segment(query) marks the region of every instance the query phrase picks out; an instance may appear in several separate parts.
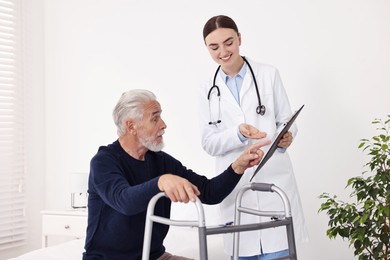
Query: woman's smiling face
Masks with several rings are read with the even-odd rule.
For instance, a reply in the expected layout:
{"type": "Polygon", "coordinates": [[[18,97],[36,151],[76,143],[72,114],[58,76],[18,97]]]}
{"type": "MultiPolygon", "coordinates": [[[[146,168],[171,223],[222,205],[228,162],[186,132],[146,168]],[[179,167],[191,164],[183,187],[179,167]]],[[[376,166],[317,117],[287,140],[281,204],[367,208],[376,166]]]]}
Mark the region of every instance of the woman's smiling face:
{"type": "Polygon", "coordinates": [[[205,39],[205,43],[210,54],[212,58],[216,63],[220,65],[225,72],[230,70],[234,68],[234,64],[242,60],[239,51],[239,47],[241,44],[241,35],[232,29],[228,28],[219,28],[208,34],[205,39]]]}

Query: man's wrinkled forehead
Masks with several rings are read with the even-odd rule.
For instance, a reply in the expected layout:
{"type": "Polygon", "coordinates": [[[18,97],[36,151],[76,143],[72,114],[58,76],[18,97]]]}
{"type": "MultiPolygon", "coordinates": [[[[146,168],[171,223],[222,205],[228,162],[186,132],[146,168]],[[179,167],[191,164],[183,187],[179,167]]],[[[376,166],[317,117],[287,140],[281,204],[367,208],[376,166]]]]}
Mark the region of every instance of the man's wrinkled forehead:
{"type": "Polygon", "coordinates": [[[144,104],[144,116],[148,117],[152,117],[152,116],[161,114],[162,110],[159,102],[155,100],[153,101],[149,101],[144,104]]]}

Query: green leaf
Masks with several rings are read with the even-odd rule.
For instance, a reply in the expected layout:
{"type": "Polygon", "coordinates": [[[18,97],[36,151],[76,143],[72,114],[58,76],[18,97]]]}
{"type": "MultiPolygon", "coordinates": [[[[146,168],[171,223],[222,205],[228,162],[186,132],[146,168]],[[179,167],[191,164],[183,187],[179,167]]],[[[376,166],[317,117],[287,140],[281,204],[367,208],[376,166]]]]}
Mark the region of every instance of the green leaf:
{"type": "Polygon", "coordinates": [[[357,222],[360,218],[360,216],[358,215],[352,220],[352,224],[353,223],[357,222]]]}
{"type": "Polygon", "coordinates": [[[359,240],[355,240],[354,245],[355,249],[358,250],[361,248],[362,244],[363,243],[359,240]]]}
{"type": "Polygon", "coordinates": [[[349,230],[347,229],[339,229],[338,233],[339,233],[340,236],[345,238],[349,237],[349,230]]]}

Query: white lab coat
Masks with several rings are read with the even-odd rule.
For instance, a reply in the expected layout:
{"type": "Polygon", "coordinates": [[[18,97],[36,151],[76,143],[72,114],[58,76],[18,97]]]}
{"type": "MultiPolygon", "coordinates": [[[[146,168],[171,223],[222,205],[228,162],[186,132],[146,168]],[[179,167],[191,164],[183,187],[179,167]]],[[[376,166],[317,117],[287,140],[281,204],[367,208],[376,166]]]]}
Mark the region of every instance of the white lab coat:
{"type": "MultiPolygon", "coordinates": [[[[219,74],[217,75],[216,84],[220,90],[220,105],[216,96],[216,91],[215,87],[209,101],[207,95],[213,83],[213,76],[201,87],[199,98],[199,115],[201,134],[201,143],[204,150],[209,154],[216,157],[216,172],[219,173],[226,169],[254,140],[248,140],[242,143],[237,135],[238,127],[241,123],[248,123],[267,133],[267,138],[272,138],[280,125],[287,121],[292,114],[290,104],[277,69],[271,66],[257,63],[248,59],[256,77],[262,104],[266,105],[266,112],[263,117],[255,112],[258,105],[257,96],[253,79],[249,69],[247,69],[240,92],[240,106],[219,74]],[[221,119],[221,123],[213,126],[208,123],[217,120],[221,119]]],[[[304,216],[291,162],[287,150],[278,149],[252,181],[254,182],[271,183],[281,188],[288,196],[291,204],[295,235],[296,241],[304,241],[308,240],[305,224],[304,216]]],[[[264,229],[259,231],[241,232],[240,237],[240,247],[239,252],[240,256],[260,255],[262,247],[263,254],[288,249],[286,230],[284,226],[276,228],[264,229]]],[[[270,193],[248,191],[244,196],[242,206],[262,210],[283,210],[283,203],[276,194],[270,193]]],[[[256,167],[252,167],[245,172],[235,189],[220,205],[222,222],[234,221],[235,200],[238,190],[244,185],[248,183],[256,167]]],[[[255,223],[261,221],[269,221],[270,217],[260,217],[242,213],[241,223],[255,223]]],[[[224,234],[224,241],[225,253],[233,255],[233,234],[224,234]]],[[[298,131],[295,124],[290,129],[294,137],[298,131]]],[[[269,147],[262,148],[265,152],[269,147]]]]}

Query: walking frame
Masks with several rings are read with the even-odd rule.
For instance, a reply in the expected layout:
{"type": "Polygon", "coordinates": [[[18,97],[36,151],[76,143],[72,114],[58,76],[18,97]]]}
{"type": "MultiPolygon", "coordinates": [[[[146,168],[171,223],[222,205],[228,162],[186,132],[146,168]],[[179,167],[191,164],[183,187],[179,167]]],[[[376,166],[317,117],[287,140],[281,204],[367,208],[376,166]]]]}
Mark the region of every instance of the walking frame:
{"type": "Polygon", "coordinates": [[[250,231],[270,228],[282,226],[286,227],[289,255],[272,259],[275,260],[288,259],[293,260],[297,260],[297,256],[296,249],[290,203],[285,192],[273,184],[261,183],[251,183],[242,187],[239,191],[236,197],[235,208],[234,225],[229,225],[214,227],[206,227],[205,220],[205,216],[202,204],[198,197],[194,203],[197,209],[198,215],[198,220],[174,220],[160,216],[154,215],[154,209],[155,205],[160,198],[166,196],[164,192],[160,192],[151,199],[148,205],[146,217],[144,240],[143,249],[142,260],[149,260],[153,221],[167,225],[194,227],[198,227],[199,243],[199,252],[200,260],[208,260],[207,241],[207,236],[211,235],[227,233],[233,233],[233,260],[238,260],[239,252],[239,246],[240,232],[250,231]],[[263,192],[275,192],[283,202],[284,206],[284,211],[262,211],[241,206],[243,194],[249,190],[263,192]],[[267,216],[271,217],[271,221],[247,224],[241,224],[240,220],[242,213],[250,214],[260,216],[267,216]]]}

